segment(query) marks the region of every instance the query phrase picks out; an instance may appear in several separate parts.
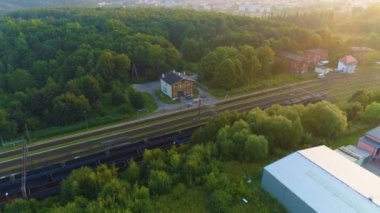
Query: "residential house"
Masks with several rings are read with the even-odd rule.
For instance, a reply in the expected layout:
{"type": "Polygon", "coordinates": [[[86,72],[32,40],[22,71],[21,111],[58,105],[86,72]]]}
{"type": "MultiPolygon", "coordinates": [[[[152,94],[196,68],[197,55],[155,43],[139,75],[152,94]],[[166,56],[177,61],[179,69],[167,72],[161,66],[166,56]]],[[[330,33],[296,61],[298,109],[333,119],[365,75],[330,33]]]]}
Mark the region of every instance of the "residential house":
{"type": "Polygon", "coordinates": [[[308,49],[310,50],[305,50],[304,55],[305,58],[307,58],[309,64],[312,65],[316,65],[320,62],[322,61],[326,61],[328,58],[328,50],[324,49],[308,49]]]}
{"type": "Polygon", "coordinates": [[[350,50],[351,48],[351,53],[353,57],[357,58],[359,60],[366,56],[371,52],[375,50],[372,49],[367,47],[351,47],[350,50]]]}
{"type": "Polygon", "coordinates": [[[280,52],[278,53],[277,54],[277,58],[282,61],[286,63],[288,67],[290,72],[297,73],[304,73],[308,71],[308,61],[305,57],[287,52],[280,52]]]}
{"type": "Polygon", "coordinates": [[[177,99],[181,97],[184,97],[193,96],[194,87],[194,80],[190,79],[191,78],[186,77],[185,73],[176,72],[175,70],[162,74],[162,76],[160,80],[161,86],[161,91],[168,96],[173,99],[177,99]]]}
{"type": "Polygon", "coordinates": [[[357,63],[356,57],[355,59],[352,55],[348,55],[343,57],[339,60],[337,69],[339,72],[348,73],[354,73],[356,69],[357,65],[358,61],[357,63]]]}

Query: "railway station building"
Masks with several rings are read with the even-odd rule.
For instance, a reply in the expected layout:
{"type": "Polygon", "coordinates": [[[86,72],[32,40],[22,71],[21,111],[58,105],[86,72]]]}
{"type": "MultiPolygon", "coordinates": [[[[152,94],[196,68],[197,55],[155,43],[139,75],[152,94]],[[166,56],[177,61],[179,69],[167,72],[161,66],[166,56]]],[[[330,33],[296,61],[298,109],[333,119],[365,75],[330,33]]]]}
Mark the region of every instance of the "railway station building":
{"type": "Polygon", "coordinates": [[[183,73],[177,72],[175,70],[162,74],[160,81],[161,87],[161,91],[168,96],[174,100],[179,98],[182,97],[191,97],[193,96],[193,92],[195,88],[195,84],[194,80],[189,78],[183,73]]]}
{"type": "Polygon", "coordinates": [[[347,213],[354,212],[380,212],[380,178],[375,174],[362,167],[358,164],[349,160],[337,152],[325,146],[320,146],[295,152],[265,167],[261,184],[264,189],[281,203],[290,212],[300,213],[309,212],[343,212],[347,213]]]}

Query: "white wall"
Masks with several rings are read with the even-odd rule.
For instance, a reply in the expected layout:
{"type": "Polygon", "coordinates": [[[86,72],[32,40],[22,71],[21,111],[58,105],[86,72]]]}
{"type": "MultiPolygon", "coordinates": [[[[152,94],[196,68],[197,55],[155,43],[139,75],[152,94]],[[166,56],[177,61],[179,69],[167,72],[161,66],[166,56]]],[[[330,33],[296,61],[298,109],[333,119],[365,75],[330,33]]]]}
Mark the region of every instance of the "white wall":
{"type": "Polygon", "coordinates": [[[356,68],[356,65],[346,65],[339,61],[338,64],[337,70],[341,72],[350,73],[354,73],[356,68]]]}
{"type": "Polygon", "coordinates": [[[172,89],[171,85],[167,84],[166,82],[161,79],[160,81],[161,85],[161,91],[165,94],[169,96],[171,99],[172,97],[172,89]]]}

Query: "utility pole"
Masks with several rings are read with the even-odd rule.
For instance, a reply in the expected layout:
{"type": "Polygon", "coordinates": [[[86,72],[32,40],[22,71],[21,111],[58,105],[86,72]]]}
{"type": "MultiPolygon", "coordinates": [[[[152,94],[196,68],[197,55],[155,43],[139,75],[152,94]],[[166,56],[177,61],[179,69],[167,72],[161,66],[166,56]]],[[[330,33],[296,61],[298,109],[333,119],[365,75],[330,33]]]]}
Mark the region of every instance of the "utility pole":
{"type": "Polygon", "coordinates": [[[22,179],[21,188],[22,194],[24,199],[28,199],[28,196],[26,190],[26,174],[27,152],[27,148],[26,141],[24,138],[24,141],[22,151],[22,179]]]}
{"type": "Polygon", "coordinates": [[[24,141],[22,151],[22,179],[21,188],[22,194],[24,198],[24,199],[28,199],[28,197],[26,189],[26,184],[27,162],[28,153],[27,140],[31,140],[27,124],[25,124],[25,128],[27,139],[24,138],[24,141]]]}
{"type": "Polygon", "coordinates": [[[29,125],[25,124],[25,128],[26,132],[27,140],[30,144],[31,141],[31,138],[29,133],[28,126],[29,125]]]}
{"type": "Polygon", "coordinates": [[[86,125],[86,129],[88,129],[88,123],[87,112],[85,109],[83,112],[85,117],[86,125]]]}
{"type": "MultiPolygon", "coordinates": [[[[28,146],[27,148],[29,142],[30,145],[31,141],[31,138],[29,132],[28,126],[29,125],[25,124],[25,129],[27,138],[26,141],[26,161],[28,158],[28,146]]],[[[31,160],[30,158],[29,160],[31,160]]]]}
{"type": "Polygon", "coordinates": [[[198,120],[202,119],[201,118],[201,103],[202,99],[200,98],[199,97],[198,106],[198,120]]]}
{"type": "Polygon", "coordinates": [[[3,139],[0,133],[0,139],[3,147],[4,149],[5,143],[4,145],[3,139]]]}

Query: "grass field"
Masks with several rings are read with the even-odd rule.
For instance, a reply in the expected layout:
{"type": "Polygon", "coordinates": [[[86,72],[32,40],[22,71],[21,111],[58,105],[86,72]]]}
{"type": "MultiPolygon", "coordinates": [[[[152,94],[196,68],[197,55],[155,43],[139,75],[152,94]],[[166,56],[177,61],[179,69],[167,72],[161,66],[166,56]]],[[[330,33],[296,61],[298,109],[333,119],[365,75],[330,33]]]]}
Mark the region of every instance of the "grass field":
{"type": "Polygon", "coordinates": [[[331,148],[334,149],[338,148],[342,146],[351,145],[356,145],[360,137],[364,136],[368,131],[374,128],[379,125],[365,125],[357,124],[354,126],[349,127],[345,134],[336,139],[327,141],[326,145],[331,148]]]}
{"type": "Polygon", "coordinates": [[[201,188],[197,187],[189,188],[181,183],[174,187],[174,188],[170,194],[162,195],[158,197],[154,201],[153,205],[156,212],[169,213],[175,213],[179,212],[184,213],[200,213],[207,212],[207,206],[208,196],[205,191],[201,188]]]}

